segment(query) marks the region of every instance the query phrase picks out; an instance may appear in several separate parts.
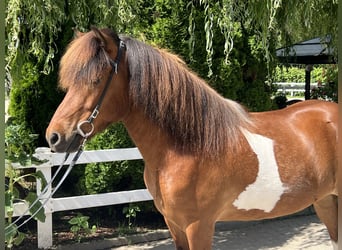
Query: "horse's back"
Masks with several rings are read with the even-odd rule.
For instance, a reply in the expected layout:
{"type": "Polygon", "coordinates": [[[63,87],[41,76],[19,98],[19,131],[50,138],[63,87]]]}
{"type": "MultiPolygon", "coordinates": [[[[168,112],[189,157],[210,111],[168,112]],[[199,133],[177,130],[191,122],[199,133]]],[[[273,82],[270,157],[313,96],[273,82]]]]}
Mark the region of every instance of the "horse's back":
{"type": "Polygon", "coordinates": [[[318,193],[330,192],[336,188],[337,156],[337,134],[338,106],[336,103],[312,100],[294,104],[284,109],[275,111],[256,113],[252,113],[251,116],[255,123],[256,129],[255,133],[263,135],[274,140],[274,148],[280,169],[281,175],[290,182],[301,182],[308,178],[314,181],[309,182],[316,187],[318,193]]]}
{"type": "Polygon", "coordinates": [[[288,108],[282,109],[285,111],[294,111],[308,112],[308,114],[317,112],[323,114],[325,114],[327,119],[332,121],[335,124],[337,124],[338,107],[337,103],[318,100],[312,100],[308,101],[305,101],[296,103],[287,107],[288,108]]]}
{"type": "Polygon", "coordinates": [[[332,102],[314,100],[310,100],[294,104],[283,110],[288,113],[285,116],[295,129],[298,129],[299,132],[306,134],[314,140],[316,137],[324,141],[328,141],[328,145],[329,143],[334,149],[337,142],[338,110],[338,106],[336,103],[332,102]]]}
{"type": "Polygon", "coordinates": [[[251,118],[255,121],[256,127],[264,127],[272,128],[276,130],[278,126],[280,132],[285,129],[283,127],[300,132],[309,133],[314,137],[315,131],[328,129],[330,133],[334,134],[337,140],[338,105],[336,103],[323,101],[313,100],[296,103],[284,109],[272,111],[256,113],[251,113],[251,118]],[[270,127],[270,123],[272,126],[270,127]]]}
{"type": "MultiPolygon", "coordinates": [[[[274,111],[257,113],[252,113],[252,118],[255,123],[257,131],[264,131],[265,135],[269,134],[272,137],[280,139],[287,145],[291,145],[291,140],[296,142],[306,142],[308,146],[316,148],[316,150],[329,150],[334,153],[334,157],[337,157],[337,143],[338,111],[338,107],[337,103],[315,100],[308,101],[305,101],[294,104],[284,109],[274,111]]],[[[304,145],[300,143],[298,145],[304,145]]]]}

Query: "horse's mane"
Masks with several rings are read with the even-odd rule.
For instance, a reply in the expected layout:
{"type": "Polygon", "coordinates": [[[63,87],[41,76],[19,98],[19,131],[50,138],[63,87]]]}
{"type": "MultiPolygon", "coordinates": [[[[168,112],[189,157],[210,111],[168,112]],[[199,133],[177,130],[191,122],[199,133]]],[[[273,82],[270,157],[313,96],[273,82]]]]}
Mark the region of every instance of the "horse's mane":
{"type": "Polygon", "coordinates": [[[169,133],[174,140],[177,146],[184,150],[190,150],[191,152],[204,153],[214,155],[221,153],[223,149],[227,150],[227,147],[233,148],[237,143],[238,136],[241,128],[249,126],[251,122],[246,111],[237,103],[223,98],[207,85],[205,81],[192,72],[179,57],[164,50],[157,49],[131,38],[124,38],[127,48],[127,57],[130,74],[130,97],[135,106],[143,107],[145,114],[152,120],[169,133]]]}
{"type": "MultiPolygon", "coordinates": [[[[80,34],[70,43],[60,62],[59,81],[59,87],[67,90],[70,84],[75,84],[84,85],[87,87],[92,87],[98,83],[103,75],[105,69],[110,68],[110,58],[104,48],[105,45],[102,43],[100,38],[96,36],[94,32],[87,32],[89,33],[80,34]]],[[[118,44],[118,38],[116,34],[109,29],[101,30],[112,38],[115,43],[118,44]]]]}
{"type": "MultiPolygon", "coordinates": [[[[207,85],[205,81],[189,70],[183,61],[178,57],[164,50],[158,49],[128,37],[120,37],[126,44],[127,49],[126,54],[130,74],[129,93],[132,105],[143,108],[145,115],[169,134],[179,149],[190,152],[211,155],[219,154],[228,147],[232,149],[238,144],[238,137],[241,133],[240,129],[249,126],[251,123],[247,113],[238,103],[223,98],[207,85]]],[[[94,32],[89,32],[71,42],[61,61],[60,74],[60,87],[67,89],[69,84],[87,84],[91,87],[104,74],[104,70],[109,67],[109,58],[94,32]]],[[[110,30],[101,30],[112,37],[113,41],[117,42],[118,36],[110,30]]]]}

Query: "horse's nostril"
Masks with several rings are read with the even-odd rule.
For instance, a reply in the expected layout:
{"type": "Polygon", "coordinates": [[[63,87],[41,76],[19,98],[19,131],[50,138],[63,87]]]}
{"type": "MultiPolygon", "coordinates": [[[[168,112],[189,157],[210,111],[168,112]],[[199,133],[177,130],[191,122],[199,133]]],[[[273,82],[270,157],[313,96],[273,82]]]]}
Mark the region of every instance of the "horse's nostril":
{"type": "Polygon", "coordinates": [[[50,146],[58,144],[60,137],[58,133],[52,133],[50,137],[50,141],[49,139],[50,146]]]}

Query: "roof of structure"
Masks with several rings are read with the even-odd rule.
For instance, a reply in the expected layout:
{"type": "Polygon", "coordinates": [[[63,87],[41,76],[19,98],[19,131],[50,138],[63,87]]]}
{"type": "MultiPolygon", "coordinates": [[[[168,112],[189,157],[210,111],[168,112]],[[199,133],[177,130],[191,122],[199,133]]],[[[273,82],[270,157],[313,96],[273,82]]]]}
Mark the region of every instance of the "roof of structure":
{"type": "Polygon", "coordinates": [[[294,44],[288,47],[280,48],[276,50],[276,55],[281,62],[285,63],[306,64],[332,64],[336,63],[334,56],[333,49],[330,45],[331,37],[326,35],[324,38],[317,37],[309,40],[294,44]]]}

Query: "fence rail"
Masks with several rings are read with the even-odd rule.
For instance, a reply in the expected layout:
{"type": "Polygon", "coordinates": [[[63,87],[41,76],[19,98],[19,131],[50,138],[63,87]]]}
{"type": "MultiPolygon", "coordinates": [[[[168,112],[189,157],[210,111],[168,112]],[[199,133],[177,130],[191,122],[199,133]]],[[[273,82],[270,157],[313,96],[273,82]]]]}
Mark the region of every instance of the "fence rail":
{"type": "MultiPolygon", "coordinates": [[[[289,93],[291,97],[296,96],[294,95],[300,93],[304,94],[305,90],[305,83],[287,82],[277,82],[273,84],[276,86],[277,86],[277,92],[280,93],[287,94],[289,93]]],[[[319,85],[316,83],[311,83],[310,85],[310,89],[316,88],[319,85]]]]}
{"type": "MultiPolygon", "coordinates": [[[[152,197],[147,189],[140,189],[138,190],[125,191],[117,192],[113,192],[101,194],[76,196],[57,198],[51,198],[44,207],[46,218],[44,223],[37,221],[38,248],[50,248],[53,244],[53,229],[52,216],[54,212],[104,206],[152,200],[152,197]]],[[[127,148],[123,149],[114,149],[90,151],[84,151],[76,164],[108,162],[127,160],[133,160],[142,159],[142,156],[137,148],[127,148]]],[[[43,172],[47,182],[51,181],[51,171],[53,166],[58,166],[63,160],[65,154],[57,153],[51,153],[49,148],[38,148],[35,155],[37,158],[48,161],[40,165],[33,165],[29,167],[43,172]]],[[[25,212],[28,206],[24,203],[15,203],[14,208],[14,216],[20,216],[25,212]]],[[[52,187],[49,188],[42,198],[43,200],[50,196],[52,187]]],[[[37,186],[37,190],[40,190],[40,184],[38,180],[37,186]]],[[[69,159],[73,159],[73,154],[71,154],[69,159]]],[[[65,164],[69,164],[70,160],[65,163],[65,164]]]]}

